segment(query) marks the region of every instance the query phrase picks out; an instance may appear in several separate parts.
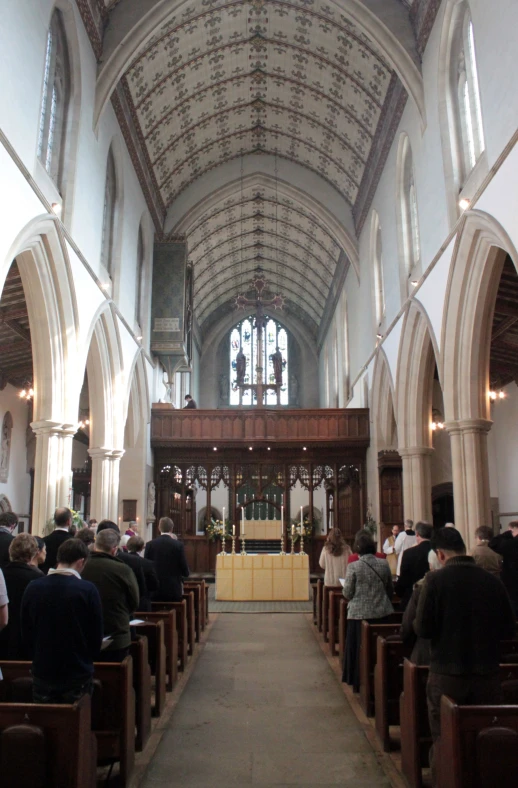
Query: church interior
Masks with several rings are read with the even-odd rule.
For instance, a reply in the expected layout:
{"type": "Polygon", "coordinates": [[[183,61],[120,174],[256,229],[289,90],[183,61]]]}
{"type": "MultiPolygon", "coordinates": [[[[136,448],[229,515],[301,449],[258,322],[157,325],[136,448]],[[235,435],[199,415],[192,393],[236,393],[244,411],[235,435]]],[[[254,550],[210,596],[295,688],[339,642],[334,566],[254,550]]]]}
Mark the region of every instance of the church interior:
{"type": "MultiPolygon", "coordinates": [[[[137,752],[109,769],[62,785],[181,786],[276,785],[431,786],[415,744],[411,769],[399,725],[399,691],[382,710],[375,662],[359,697],[340,683],[347,613],[341,589],[324,587],[321,555],[329,533],[338,527],[349,547],[365,526],[380,545],[406,520],[432,524],[435,530],[453,522],[469,551],[482,524],[498,537],[518,515],[518,289],[518,95],[515,62],[518,22],[517,0],[104,0],[16,0],[2,9],[1,41],[0,168],[3,191],[0,215],[0,513],[16,512],[19,532],[47,536],[57,507],[71,507],[79,522],[109,519],[123,532],[132,525],[146,542],[157,536],[160,517],[172,518],[191,572],[183,621],[164,648],[164,697],[155,671],[153,719],[137,728],[137,752]],[[180,672],[168,662],[183,643],[180,672]]],[[[487,785],[440,776],[439,788],[487,785]]]]}

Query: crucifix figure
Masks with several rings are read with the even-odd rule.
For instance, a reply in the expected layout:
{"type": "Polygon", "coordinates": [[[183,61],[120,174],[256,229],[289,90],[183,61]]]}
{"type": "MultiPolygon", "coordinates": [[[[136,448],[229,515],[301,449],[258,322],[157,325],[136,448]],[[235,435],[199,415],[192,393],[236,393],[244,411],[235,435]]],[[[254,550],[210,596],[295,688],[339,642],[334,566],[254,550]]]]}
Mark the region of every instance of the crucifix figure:
{"type": "Polygon", "coordinates": [[[258,274],[251,283],[256,292],[255,300],[249,299],[244,295],[238,295],[236,299],[236,307],[243,310],[248,307],[255,307],[254,328],[257,332],[257,350],[256,383],[247,384],[238,376],[237,384],[239,388],[240,406],[242,402],[243,391],[249,389],[256,394],[256,405],[261,408],[264,404],[265,393],[269,389],[275,390],[277,397],[277,404],[280,405],[280,394],[282,382],[282,373],[280,380],[276,374],[275,384],[267,384],[264,379],[263,358],[263,341],[267,320],[264,311],[265,307],[282,310],[284,305],[284,297],[278,294],[269,299],[264,299],[262,295],[267,283],[265,277],[258,274]]]}

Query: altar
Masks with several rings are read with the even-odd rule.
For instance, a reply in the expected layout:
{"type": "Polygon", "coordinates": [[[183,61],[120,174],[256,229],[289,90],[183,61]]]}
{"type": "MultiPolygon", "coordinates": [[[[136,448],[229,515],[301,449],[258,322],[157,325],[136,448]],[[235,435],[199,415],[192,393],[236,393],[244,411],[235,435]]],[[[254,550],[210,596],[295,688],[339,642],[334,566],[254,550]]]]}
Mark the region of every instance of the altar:
{"type": "Polygon", "coordinates": [[[308,601],[310,588],[309,579],[309,555],[297,553],[283,555],[279,554],[228,554],[224,555],[220,553],[216,558],[216,600],[221,601],[308,601]]]}
{"type": "Polygon", "coordinates": [[[252,520],[246,520],[246,540],[281,540],[281,520],[252,520]]]}

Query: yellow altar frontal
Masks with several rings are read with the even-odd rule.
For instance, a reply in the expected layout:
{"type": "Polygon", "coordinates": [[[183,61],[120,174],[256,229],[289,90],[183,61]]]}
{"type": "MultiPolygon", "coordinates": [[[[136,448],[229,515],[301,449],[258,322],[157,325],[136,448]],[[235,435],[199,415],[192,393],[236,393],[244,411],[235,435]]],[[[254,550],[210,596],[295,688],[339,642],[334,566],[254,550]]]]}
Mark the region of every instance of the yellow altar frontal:
{"type": "Polygon", "coordinates": [[[307,601],[309,597],[309,556],[296,553],[287,555],[273,554],[244,555],[238,554],[216,555],[216,600],[221,601],[307,601]]]}

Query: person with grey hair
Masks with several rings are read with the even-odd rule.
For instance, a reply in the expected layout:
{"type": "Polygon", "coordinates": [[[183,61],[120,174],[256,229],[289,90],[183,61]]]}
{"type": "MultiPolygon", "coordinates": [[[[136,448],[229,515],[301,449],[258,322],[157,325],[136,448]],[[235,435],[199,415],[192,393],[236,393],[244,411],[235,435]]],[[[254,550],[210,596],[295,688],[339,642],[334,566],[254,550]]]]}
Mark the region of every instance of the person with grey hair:
{"type": "Polygon", "coordinates": [[[409,549],[404,551],[401,563],[399,577],[395,586],[395,591],[401,598],[401,609],[404,610],[410,600],[414,586],[417,582],[425,576],[429,569],[428,555],[431,545],[430,540],[432,536],[433,528],[431,524],[420,521],[415,525],[416,540],[417,544],[409,549]]]}
{"type": "Polygon", "coordinates": [[[128,655],[131,641],[130,628],[130,620],[133,613],[138,607],[139,599],[139,589],[133,572],[117,555],[121,535],[111,527],[97,532],[94,550],[83,571],[83,579],[88,580],[96,586],[100,594],[103,612],[103,625],[104,637],[109,636],[113,642],[103,651],[103,661],[118,662],[128,655]]]}

